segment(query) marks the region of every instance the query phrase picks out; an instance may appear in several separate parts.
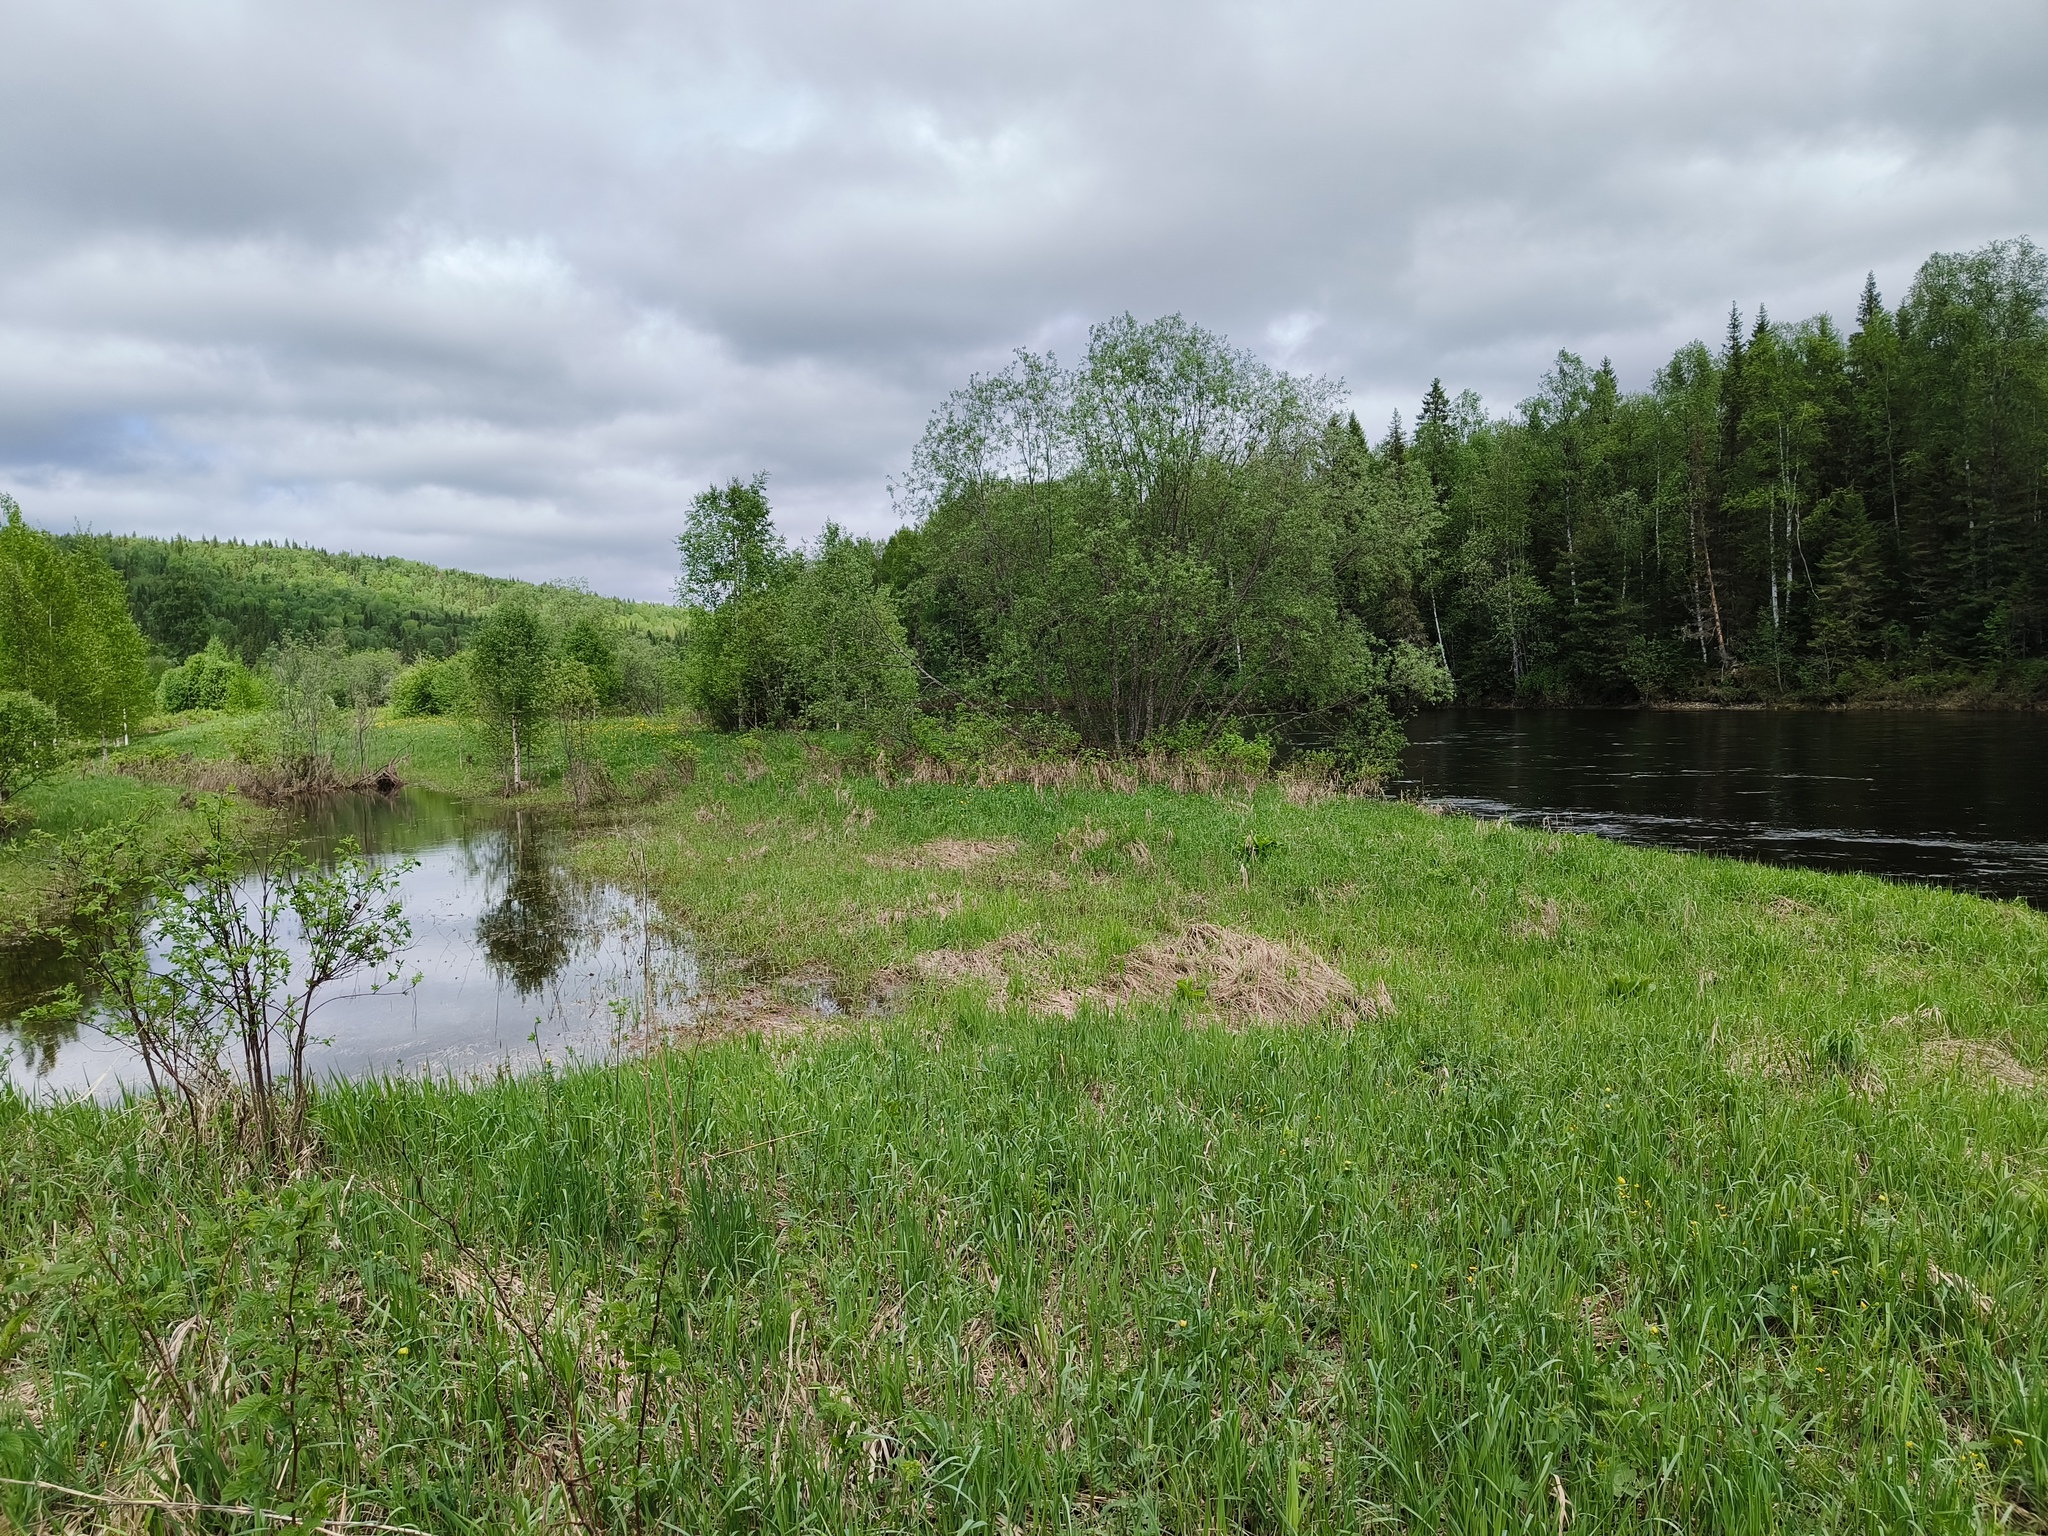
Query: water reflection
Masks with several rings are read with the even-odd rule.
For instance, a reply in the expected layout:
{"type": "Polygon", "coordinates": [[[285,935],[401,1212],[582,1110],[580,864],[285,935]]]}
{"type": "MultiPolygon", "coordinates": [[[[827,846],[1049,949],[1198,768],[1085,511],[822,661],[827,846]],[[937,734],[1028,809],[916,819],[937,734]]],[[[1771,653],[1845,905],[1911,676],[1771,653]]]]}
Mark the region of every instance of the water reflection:
{"type": "Polygon", "coordinates": [[[575,891],[558,865],[544,854],[542,839],[528,831],[522,815],[485,855],[495,867],[486,879],[504,894],[478,917],[475,931],[487,958],[524,998],[538,991],[565,966],[571,953],[571,935],[587,931],[589,915],[575,908],[575,891]]]}
{"type": "Polygon", "coordinates": [[[1403,787],[1476,814],[1543,823],[1649,845],[1677,847],[1817,868],[1861,870],[2048,905],[2048,797],[2041,793],[2048,753],[2048,717],[2020,712],[1848,711],[1448,710],[1423,715],[1411,726],[1403,787]]]}
{"type": "MultiPolygon", "coordinates": [[[[392,798],[348,794],[309,807],[288,830],[315,857],[327,856],[345,836],[381,861],[417,859],[402,888],[414,938],[400,962],[408,987],[338,997],[321,1008],[309,1069],[325,1077],[425,1071],[468,1075],[604,1056],[616,1048],[620,1033],[652,1010],[669,1019],[688,1012],[700,985],[696,957],[685,936],[671,931],[651,905],[616,889],[579,880],[564,864],[567,826],[555,820],[409,789],[392,798]]],[[[110,1091],[133,1076],[133,1058],[85,1021],[39,1022],[24,1007],[76,975],[54,945],[0,951],[0,1041],[16,1047],[10,1076],[44,1090],[110,1091]]]]}

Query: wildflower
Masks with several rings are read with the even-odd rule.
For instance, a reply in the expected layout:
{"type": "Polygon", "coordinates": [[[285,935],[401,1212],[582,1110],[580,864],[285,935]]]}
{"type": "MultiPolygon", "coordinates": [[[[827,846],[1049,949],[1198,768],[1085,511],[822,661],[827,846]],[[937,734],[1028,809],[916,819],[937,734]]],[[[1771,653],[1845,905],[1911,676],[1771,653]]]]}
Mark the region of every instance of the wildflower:
{"type": "Polygon", "coordinates": [[[400,1346],[397,1352],[398,1356],[402,1358],[409,1356],[409,1346],[400,1346]]]}

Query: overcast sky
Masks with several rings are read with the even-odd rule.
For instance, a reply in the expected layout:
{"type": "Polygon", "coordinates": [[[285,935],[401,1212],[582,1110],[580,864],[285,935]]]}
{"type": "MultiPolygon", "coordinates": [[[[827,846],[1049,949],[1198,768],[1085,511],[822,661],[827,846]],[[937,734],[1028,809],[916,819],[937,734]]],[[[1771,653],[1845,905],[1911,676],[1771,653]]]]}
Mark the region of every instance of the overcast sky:
{"type": "Polygon", "coordinates": [[[0,16],[0,481],[42,526],[306,541],[661,598],[683,507],[709,481],[765,469],[783,526],[801,537],[830,517],[863,532],[895,527],[887,489],[942,395],[1022,344],[1076,354],[1093,319],[1181,312],[1283,366],[1341,376],[1374,431],[1439,376],[1508,409],[1561,347],[1613,359],[1634,388],[1683,340],[1718,336],[1730,300],[1789,320],[1825,308],[1846,319],[1869,268],[1894,303],[1927,253],[2048,231],[2048,6],[2037,0],[1649,3],[1009,3],[530,4],[10,0],[0,16]]]}

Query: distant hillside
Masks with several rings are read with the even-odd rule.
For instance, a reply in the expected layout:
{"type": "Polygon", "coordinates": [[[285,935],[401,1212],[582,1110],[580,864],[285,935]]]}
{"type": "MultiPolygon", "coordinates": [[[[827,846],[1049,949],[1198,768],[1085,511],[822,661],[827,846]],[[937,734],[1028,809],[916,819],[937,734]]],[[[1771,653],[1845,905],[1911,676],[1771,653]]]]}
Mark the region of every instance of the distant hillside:
{"type": "Polygon", "coordinates": [[[175,659],[190,655],[216,636],[250,662],[287,635],[342,634],[350,649],[390,648],[410,657],[450,655],[489,608],[510,595],[525,594],[559,619],[594,610],[624,632],[674,640],[687,625],[686,609],[601,596],[566,585],[543,585],[449,569],[407,559],[333,553],[291,544],[74,534],[64,540],[91,544],[124,577],[136,620],[154,647],[175,659]]]}

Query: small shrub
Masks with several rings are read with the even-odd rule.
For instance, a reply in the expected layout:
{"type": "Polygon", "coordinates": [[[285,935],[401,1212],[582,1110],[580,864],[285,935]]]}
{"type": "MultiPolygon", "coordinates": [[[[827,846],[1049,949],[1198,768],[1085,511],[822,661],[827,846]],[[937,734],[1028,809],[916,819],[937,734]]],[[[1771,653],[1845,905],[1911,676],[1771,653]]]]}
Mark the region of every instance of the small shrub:
{"type": "Polygon", "coordinates": [[[31,782],[53,771],[60,759],[58,744],[62,726],[54,708],[29,693],[12,690],[0,693],[0,801],[7,799],[31,782]]]}
{"type": "Polygon", "coordinates": [[[467,712],[469,695],[467,668],[460,658],[441,659],[423,658],[398,673],[391,683],[389,695],[391,713],[402,718],[454,716],[467,712]]]}
{"type": "Polygon", "coordinates": [[[167,669],[157,683],[156,706],[167,714],[201,709],[243,713],[263,708],[268,701],[262,679],[228,652],[217,636],[205,649],[192,655],[181,665],[167,669]]]}

